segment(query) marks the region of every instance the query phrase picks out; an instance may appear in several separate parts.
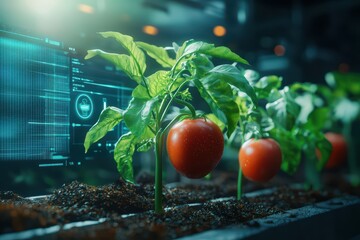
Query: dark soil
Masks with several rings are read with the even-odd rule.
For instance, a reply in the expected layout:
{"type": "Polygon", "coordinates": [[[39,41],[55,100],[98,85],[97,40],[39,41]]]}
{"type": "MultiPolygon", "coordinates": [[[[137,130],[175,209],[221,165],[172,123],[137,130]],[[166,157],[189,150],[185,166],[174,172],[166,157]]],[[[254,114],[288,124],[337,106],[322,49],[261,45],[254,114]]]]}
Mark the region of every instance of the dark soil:
{"type": "Polygon", "coordinates": [[[154,198],[153,193],[154,186],[150,184],[135,185],[120,180],[113,184],[97,187],[84,184],[75,181],[56,190],[49,197],[39,200],[30,200],[11,192],[0,192],[0,233],[6,233],[64,224],[77,221],[107,219],[103,223],[87,227],[62,230],[48,237],[55,239],[170,239],[233,224],[246,224],[255,227],[259,224],[254,219],[285,211],[291,209],[326,200],[338,196],[340,192],[324,191],[303,190],[285,187],[278,187],[270,194],[265,194],[253,197],[245,197],[238,201],[228,198],[222,201],[209,201],[217,198],[232,197],[236,195],[235,188],[229,184],[226,188],[223,184],[212,183],[202,184],[185,184],[163,188],[165,214],[156,214],[152,211],[154,198]]]}

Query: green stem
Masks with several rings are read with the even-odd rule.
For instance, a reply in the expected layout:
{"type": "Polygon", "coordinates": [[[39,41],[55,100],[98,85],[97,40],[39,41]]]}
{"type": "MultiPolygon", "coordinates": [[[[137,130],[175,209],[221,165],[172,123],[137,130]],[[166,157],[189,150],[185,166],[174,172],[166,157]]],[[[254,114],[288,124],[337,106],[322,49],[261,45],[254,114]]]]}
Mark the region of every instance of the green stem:
{"type": "Polygon", "coordinates": [[[196,118],[196,112],[194,107],[189,103],[180,99],[175,98],[174,101],[179,104],[181,104],[187,107],[191,112],[193,118],[196,118]]]}
{"type": "MultiPolygon", "coordinates": [[[[243,182],[242,180],[243,176],[241,167],[239,162],[238,178],[237,187],[237,200],[240,200],[242,198],[242,194],[243,182]]],[[[244,143],[245,133],[244,135],[245,131],[244,125],[241,118],[240,117],[239,126],[240,124],[241,140],[241,148],[244,143]]]]}
{"type": "Polygon", "coordinates": [[[162,213],[163,211],[162,200],[162,158],[163,138],[163,132],[159,129],[158,133],[155,138],[155,161],[156,159],[155,168],[155,213],[162,213]]]}
{"type": "Polygon", "coordinates": [[[169,93],[170,97],[171,97],[169,101],[165,107],[165,102],[164,100],[168,97],[166,96],[161,104],[162,105],[159,113],[161,117],[160,118],[160,122],[162,122],[165,116],[167,111],[177,95],[183,86],[189,82],[187,81],[185,81],[181,83],[177,89],[174,94],[169,93]]]}
{"type": "Polygon", "coordinates": [[[242,171],[240,165],[239,167],[238,175],[237,190],[237,200],[240,200],[242,196],[242,171]]]}
{"type": "Polygon", "coordinates": [[[174,85],[176,81],[179,77],[185,70],[181,70],[175,75],[177,76],[173,77],[173,79],[168,88],[168,91],[171,92],[172,92],[173,85],[174,85]]]}
{"type": "Polygon", "coordinates": [[[176,62],[170,71],[171,71],[171,76],[173,79],[175,71],[177,66],[184,57],[188,55],[184,55],[180,57],[176,62]]]}
{"type": "Polygon", "coordinates": [[[177,122],[180,118],[185,116],[189,114],[180,114],[178,115],[172,120],[171,121],[164,129],[163,133],[166,133],[168,130],[169,129],[177,122]]]}
{"type": "Polygon", "coordinates": [[[315,152],[315,148],[310,148],[310,146],[308,150],[309,154],[306,154],[305,165],[305,174],[306,184],[311,187],[313,188],[311,189],[317,190],[321,189],[322,186],[320,177],[320,173],[317,171],[316,166],[317,161],[318,161],[314,153],[315,152]]]}

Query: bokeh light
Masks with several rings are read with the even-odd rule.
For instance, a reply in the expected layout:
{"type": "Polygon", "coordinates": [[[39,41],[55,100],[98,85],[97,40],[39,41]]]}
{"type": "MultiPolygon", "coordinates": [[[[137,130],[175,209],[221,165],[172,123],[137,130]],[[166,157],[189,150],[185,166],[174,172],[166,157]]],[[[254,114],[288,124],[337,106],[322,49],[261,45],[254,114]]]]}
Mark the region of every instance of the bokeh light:
{"type": "Polygon", "coordinates": [[[146,34],[151,35],[153,36],[158,34],[159,30],[154,26],[150,25],[145,25],[143,28],[143,32],[146,34]]]}
{"type": "Polygon", "coordinates": [[[226,33],[226,28],[224,26],[218,25],[219,26],[215,26],[213,29],[213,34],[218,37],[221,37],[225,35],[226,33]]]}
{"type": "Polygon", "coordinates": [[[281,56],[285,55],[286,50],[284,46],[280,44],[279,44],[275,46],[274,49],[274,54],[277,56],[281,56]]]}

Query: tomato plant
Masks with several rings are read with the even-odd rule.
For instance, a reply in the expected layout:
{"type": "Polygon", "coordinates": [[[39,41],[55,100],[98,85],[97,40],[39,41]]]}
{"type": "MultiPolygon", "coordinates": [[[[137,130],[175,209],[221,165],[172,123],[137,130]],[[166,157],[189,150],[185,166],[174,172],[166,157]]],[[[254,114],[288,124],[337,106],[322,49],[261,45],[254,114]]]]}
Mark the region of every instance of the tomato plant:
{"type": "MultiPolygon", "coordinates": [[[[322,132],[323,126],[327,118],[325,114],[328,112],[328,108],[321,108],[316,105],[318,101],[316,93],[318,89],[315,84],[297,83],[281,88],[282,84],[282,78],[274,75],[259,78],[257,74],[251,74],[249,80],[261,105],[254,108],[253,104],[245,97],[240,96],[237,100],[240,114],[239,124],[236,130],[229,139],[230,143],[234,139],[239,138],[242,146],[251,138],[261,139],[262,138],[271,138],[276,140],[280,145],[282,158],[281,165],[281,170],[290,174],[296,173],[301,161],[303,153],[306,157],[306,167],[305,174],[306,182],[315,188],[319,188],[321,184],[317,172],[323,168],[330,153],[331,145],[322,132]],[[321,159],[317,160],[315,156],[316,148],[322,153],[321,159]]],[[[238,192],[237,197],[241,199],[242,191],[242,181],[243,171],[240,167],[238,179],[238,192]]],[[[244,70],[244,75],[248,76],[247,71],[249,70],[244,70]]],[[[256,165],[258,169],[253,171],[261,171],[260,167],[256,165]]]]}
{"type": "Polygon", "coordinates": [[[170,129],[167,138],[167,150],[170,161],[177,170],[177,171],[190,178],[202,178],[212,171],[221,159],[224,147],[224,138],[222,132],[218,126],[209,120],[201,118],[199,119],[187,119],[176,124],[170,129]]]}
{"type": "Polygon", "coordinates": [[[352,185],[356,186],[360,185],[360,165],[358,160],[359,148],[355,146],[358,141],[358,135],[354,129],[359,125],[360,115],[360,74],[352,72],[343,73],[337,72],[330,72],[325,75],[325,79],[328,87],[321,93],[324,95],[325,103],[331,110],[332,115],[331,117],[330,126],[325,130],[330,131],[334,131],[341,133],[346,140],[347,144],[347,158],[349,170],[349,178],[352,185]]]}
{"type": "MultiPolygon", "coordinates": [[[[129,131],[120,137],[114,149],[114,157],[120,174],[124,179],[133,182],[134,180],[132,164],[134,152],[154,149],[155,157],[155,212],[162,212],[162,155],[165,135],[170,128],[179,121],[189,118],[194,119],[201,117],[211,117],[206,113],[198,113],[192,105],[192,95],[188,88],[194,88],[208,105],[212,113],[211,118],[224,126],[224,131],[228,137],[233,133],[240,119],[238,104],[234,98],[234,93],[243,92],[256,106],[257,98],[253,89],[240,70],[233,64],[227,64],[215,65],[212,61],[213,57],[242,64],[249,64],[245,60],[228,48],[221,46],[217,47],[206,42],[190,40],[185,42],[180,46],[174,43],[171,47],[164,48],[142,42],[136,41],[130,36],[115,32],[102,32],[101,35],[106,38],[112,38],[122,46],[127,54],[111,53],[96,49],[88,51],[84,59],[100,56],[113,64],[137,84],[132,93],[132,97],[126,109],[120,109],[115,106],[108,107],[102,111],[98,120],[87,133],[84,144],[85,152],[94,143],[103,137],[119,123],[124,122],[129,131]],[[160,70],[147,74],[146,55],[155,60],[160,66],[160,70]],[[174,105],[184,107],[180,112],[173,112],[173,116],[169,122],[167,117],[174,105]]],[[[198,169],[194,162],[191,168],[198,169]]],[[[211,140],[203,145],[212,144],[211,140]]],[[[193,158],[191,154],[186,156],[193,158]]]]}
{"type": "Polygon", "coordinates": [[[244,176],[248,179],[257,182],[264,182],[268,181],[276,175],[280,169],[282,160],[282,155],[281,150],[279,144],[275,140],[268,138],[264,139],[251,139],[247,141],[242,145],[240,149],[238,158],[240,166],[244,176]]]}

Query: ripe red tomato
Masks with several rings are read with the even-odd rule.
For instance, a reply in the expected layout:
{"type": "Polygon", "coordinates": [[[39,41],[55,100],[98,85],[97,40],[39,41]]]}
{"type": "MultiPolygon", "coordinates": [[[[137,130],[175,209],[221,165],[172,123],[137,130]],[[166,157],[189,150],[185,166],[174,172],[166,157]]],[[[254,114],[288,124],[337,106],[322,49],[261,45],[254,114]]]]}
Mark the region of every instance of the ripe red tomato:
{"type": "Polygon", "coordinates": [[[269,180],[277,174],[280,169],[282,160],[282,155],[280,147],[278,143],[272,139],[269,138],[265,139],[251,139],[245,142],[240,149],[238,158],[240,166],[244,176],[248,179],[255,182],[265,182],[269,180]]]}
{"type": "Polygon", "coordinates": [[[343,135],[331,132],[329,132],[325,134],[326,139],[330,142],[332,146],[332,150],[329,158],[325,166],[325,168],[329,169],[336,168],[342,165],[345,161],[347,157],[347,144],[345,139],[343,135]]]}
{"type": "Polygon", "coordinates": [[[205,176],[214,169],[220,160],[221,159],[224,147],[224,140],[223,135],[219,127],[211,121],[202,118],[198,119],[186,119],[174,125],[170,130],[167,137],[167,150],[169,158],[176,170],[187,177],[192,178],[201,178],[205,176]]]}

